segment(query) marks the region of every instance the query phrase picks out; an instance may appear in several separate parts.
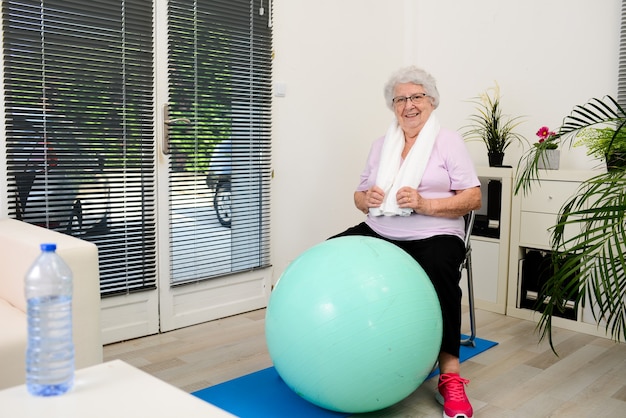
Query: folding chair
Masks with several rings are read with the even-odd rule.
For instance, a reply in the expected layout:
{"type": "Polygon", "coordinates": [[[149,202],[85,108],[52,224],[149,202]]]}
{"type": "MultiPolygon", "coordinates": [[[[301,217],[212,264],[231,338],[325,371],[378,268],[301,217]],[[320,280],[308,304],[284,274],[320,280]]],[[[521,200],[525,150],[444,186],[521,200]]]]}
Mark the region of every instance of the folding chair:
{"type": "Polygon", "coordinates": [[[464,217],[465,221],[465,236],[464,240],[465,248],[465,258],[460,267],[460,273],[464,268],[467,273],[468,299],[469,307],[470,329],[470,337],[461,340],[461,345],[474,347],[475,345],[476,332],[475,315],[474,301],[473,280],[471,258],[471,233],[473,228],[475,217],[475,212],[473,210],[464,217]]]}

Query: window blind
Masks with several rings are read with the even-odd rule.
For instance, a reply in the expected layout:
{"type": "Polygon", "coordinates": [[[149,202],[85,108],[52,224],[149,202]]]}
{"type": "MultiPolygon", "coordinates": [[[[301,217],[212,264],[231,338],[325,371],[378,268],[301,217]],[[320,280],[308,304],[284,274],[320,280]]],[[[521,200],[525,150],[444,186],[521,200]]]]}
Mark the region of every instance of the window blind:
{"type": "Polygon", "coordinates": [[[170,0],[168,9],[169,47],[169,118],[185,122],[170,125],[170,193],[171,283],[179,284],[262,267],[269,265],[269,196],[271,144],[271,52],[272,44],[270,19],[271,11],[250,0],[195,1],[191,0],[170,0]]]}
{"type": "Polygon", "coordinates": [[[28,222],[86,239],[97,244],[100,258],[101,294],[106,295],[154,288],[156,284],[153,98],[153,41],[152,2],[143,0],[4,0],[2,4],[6,139],[10,215],[28,222]]]}
{"type": "Polygon", "coordinates": [[[626,0],[622,0],[622,17],[620,26],[619,47],[619,64],[617,82],[617,101],[622,107],[626,107],[626,0]]]}

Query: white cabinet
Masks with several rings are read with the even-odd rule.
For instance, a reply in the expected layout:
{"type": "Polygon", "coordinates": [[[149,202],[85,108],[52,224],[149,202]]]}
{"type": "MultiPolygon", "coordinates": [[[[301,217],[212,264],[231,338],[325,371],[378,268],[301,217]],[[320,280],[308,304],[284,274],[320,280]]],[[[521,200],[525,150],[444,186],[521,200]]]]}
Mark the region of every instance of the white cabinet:
{"type": "MultiPolygon", "coordinates": [[[[521,192],[512,196],[511,215],[509,272],[508,277],[508,294],[506,308],[506,315],[524,319],[539,320],[540,312],[535,312],[532,298],[537,295],[532,285],[533,272],[540,272],[543,268],[534,271],[532,266],[536,266],[541,258],[549,259],[551,228],[557,223],[558,215],[563,204],[576,194],[582,182],[598,174],[597,171],[549,170],[540,170],[540,182],[532,184],[530,193],[525,195],[521,192]]],[[[580,307],[561,318],[553,318],[553,325],[564,328],[596,335],[605,336],[604,329],[590,320],[591,312],[589,308],[580,307]]],[[[573,233],[566,230],[565,238],[573,233]]]]}
{"type": "Polygon", "coordinates": [[[520,196],[519,215],[519,245],[525,247],[550,250],[550,244],[551,228],[558,222],[558,215],[563,204],[571,197],[575,195],[583,179],[568,177],[562,180],[557,180],[553,174],[549,179],[542,179],[541,183],[533,185],[531,194],[524,196],[520,196]]]}
{"type": "MultiPolygon", "coordinates": [[[[475,307],[482,309],[503,314],[506,312],[508,266],[512,184],[512,169],[499,167],[477,167],[477,173],[481,182],[483,201],[482,208],[476,212],[477,216],[474,230],[471,237],[472,253],[472,268],[473,274],[475,307]]],[[[464,303],[467,303],[466,280],[463,276],[461,287],[464,293],[464,303]]]]}

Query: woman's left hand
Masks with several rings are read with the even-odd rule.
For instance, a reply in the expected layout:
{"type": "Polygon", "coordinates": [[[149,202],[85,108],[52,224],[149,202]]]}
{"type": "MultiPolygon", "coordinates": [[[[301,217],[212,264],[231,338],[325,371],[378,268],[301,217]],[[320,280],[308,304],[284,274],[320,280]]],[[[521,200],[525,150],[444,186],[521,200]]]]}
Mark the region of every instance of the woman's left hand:
{"type": "Polygon", "coordinates": [[[396,198],[399,208],[409,208],[413,209],[416,213],[420,213],[419,211],[422,205],[424,200],[421,196],[416,190],[409,187],[401,187],[396,194],[396,198]]]}
{"type": "Polygon", "coordinates": [[[398,190],[396,197],[399,208],[411,208],[415,213],[423,215],[453,218],[463,216],[472,210],[478,210],[481,206],[481,192],[480,187],[474,187],[467,189],[455,191],[455,195],[450,197],[435,199],[425,199],[416,190],[409,187],[403,187],[398,190]]]}

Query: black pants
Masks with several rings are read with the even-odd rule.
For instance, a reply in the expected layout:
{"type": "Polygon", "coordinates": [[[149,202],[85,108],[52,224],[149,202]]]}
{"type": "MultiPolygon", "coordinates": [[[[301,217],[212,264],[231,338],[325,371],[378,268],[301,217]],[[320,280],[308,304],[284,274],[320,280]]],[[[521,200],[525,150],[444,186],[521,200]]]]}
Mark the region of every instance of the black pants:
{"type": "Polygon", "coordinates": [[[460,348],[461,309],[460,266],[465,256],[464,242],[456,236],[446,235],[440,235],[422,240],[408,241],[401,241],[388,239],[378,235],[364,222],[330,238],[354,235],[368,236],[382,239],[394,244],[404,250],[418,262],[427,274],[432,282],[438,296],[442,311],[443,323],[443,334],[441,351],[458,357],[460,348]]]}

